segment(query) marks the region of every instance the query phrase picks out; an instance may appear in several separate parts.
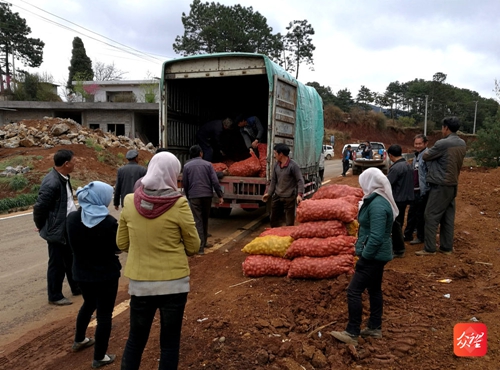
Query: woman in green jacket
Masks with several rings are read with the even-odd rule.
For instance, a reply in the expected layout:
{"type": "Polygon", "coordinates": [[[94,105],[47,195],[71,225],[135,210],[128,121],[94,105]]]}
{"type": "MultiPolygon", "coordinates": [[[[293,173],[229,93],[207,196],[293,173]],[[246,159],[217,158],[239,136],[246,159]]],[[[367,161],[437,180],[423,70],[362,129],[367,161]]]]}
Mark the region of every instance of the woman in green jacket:
{"type": "Polygon", "coordinates": [[[181,329],[184,310],[190,288],[189,277],[190,272],[187,257],[198,253],[200,241],[193,217],[186,198],[181,195],[177,187],[177,179],[181,169],[180,161],[170,152],[161,152],[152,157],[146,175],[142,178],[140,187],[125,197],[123,210],[120,216],[117,237],[117,246],[128,254],[124,275],[129,278],[130,308],[130,331],[122,359],[121,370],[139,369],[143,351],[148,340],[150,330],[156,311],[160,310],[160,344],[161,350],[159,369],[164,370],[177,369],[178,363],[181,329]]]}
{"type": "Polygon", "coordinates": [[[383,337],[381,331],[383,307],[383,299],[381,287],[384,268],[385,264],[393,259],[392,252],[391,231],[394,220],[398,213],[398,209],[392,195],[391,186],[386,176],[377,168],[368,168],[359,177],[359,182],[364,193],[358,215],[359,228],[356,246],[356,254],[359,258],[355,271],[347,290],[349,321],[345,331],[341,332],[334,331],[330,334],[344,343],[356,345],[358,336],[379,338],[383,337]],[[361,331],[362,315],[362,294],[367,288],[370,304],[370,315],[367,328],[361,331]]]}

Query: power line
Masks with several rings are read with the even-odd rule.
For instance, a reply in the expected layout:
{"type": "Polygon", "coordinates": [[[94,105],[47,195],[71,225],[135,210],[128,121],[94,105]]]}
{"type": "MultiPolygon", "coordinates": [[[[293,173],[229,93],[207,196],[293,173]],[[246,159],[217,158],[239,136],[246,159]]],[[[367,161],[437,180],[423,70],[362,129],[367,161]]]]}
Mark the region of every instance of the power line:
{"type": "MultiPolygon", "coordinates": [[[[37,9],[78,27],[86,31],[108,40],[119,45],[124,46],[122,47],[117,46],[96,38],[70,27],[40,15],[22,7],[16,4],[14,6],[38,17],[47,22],[62,28],[76,33],[84,36],[88,38],[109,46],[113,48],[123,52],[128,53],[136,57],[140,58],[149,62],[161,62],[163,61],[152,55],[133,48],[90,30],[64,18],[58,16],[54,14],[44,10],[38,7],[23,0],[19,0],[37,9]]],[[[171,58],[165,57],[169,59],[171,58]]]]}

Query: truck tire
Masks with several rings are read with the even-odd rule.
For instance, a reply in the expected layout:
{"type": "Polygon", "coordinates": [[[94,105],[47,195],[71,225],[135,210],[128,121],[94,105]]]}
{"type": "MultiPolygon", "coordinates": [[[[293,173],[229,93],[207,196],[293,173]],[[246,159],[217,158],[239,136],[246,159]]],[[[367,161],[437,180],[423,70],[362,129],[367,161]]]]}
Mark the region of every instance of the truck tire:
{"type": "Polygon", "coordinates": [[[211,208],[210,213],[210,217],[215,218],[227,218],[230,216],[232,209],[233,208],[211,208]]]}
{"type": "Polygon", "coordinates": [[[360,166],[354,166],[353,164],[352,169],[353,176],[354,175],[358,175],[362,172],[360,166]]]}
{"type": "Polygon", "coordinates": [[[330,154],[329,153],[326,157],[327,160],[330,160],[332,158],[330,154]]]}

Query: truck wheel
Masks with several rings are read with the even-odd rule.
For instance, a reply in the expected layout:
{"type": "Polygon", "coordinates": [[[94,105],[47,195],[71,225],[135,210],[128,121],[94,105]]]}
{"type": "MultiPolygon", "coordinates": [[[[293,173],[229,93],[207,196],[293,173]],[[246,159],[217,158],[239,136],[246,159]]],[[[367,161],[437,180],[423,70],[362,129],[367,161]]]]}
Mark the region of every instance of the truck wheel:
{"type": "Polygon", "coordinates": [[[330,154],[329,153],[326,157],[327,160],[330,160],[332,158],[330,154]]]}
{"type": "Polygon", "coordinates": [[[361,168],[358,166],[354,166],[353,165],[352,170],[353,175],[359,175],[361,172],[361,168]]]}
{"type": "Polygon", "coordinates": [[[230,216],[232,208],[211,208],[210,213],[210,217],[215,218],[227,218],[230,216]]]}

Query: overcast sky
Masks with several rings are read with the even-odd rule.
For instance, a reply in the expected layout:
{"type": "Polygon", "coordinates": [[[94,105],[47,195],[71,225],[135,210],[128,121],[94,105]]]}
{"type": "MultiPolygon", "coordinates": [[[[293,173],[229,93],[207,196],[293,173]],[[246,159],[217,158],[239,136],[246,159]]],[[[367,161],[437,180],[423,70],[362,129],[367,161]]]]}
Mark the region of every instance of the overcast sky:
{"type": "MultiPolygon", "coordinates": [[[[355,97],[361,85],[380,93],[384,92],[388,84],[395,81],[405,82],[418,78],[430,80],[437,71],[447,74],[446,82],[458,87],[476,91],[484,98],[494,98],[494,79],[500,79],[500,0],[289,0],[285,1],[275,0],[220,0],[219,3],[230,6],[238,3],[262,14],[275,33],[285,33],[289,21],[306,19],[314,29],[313,43],[316,47],[314,54],[314,72],[302,65],[298,78],[303,83],[315,81],[331,88],[334,93],[347,87],[355,97]]],[[[83,40],[87,54],[93,61],[114,62],[117,68],[127,72],[124,79],[144,79],[148,76],[160,76],[162,62],[179,56],[171,49],[176,37],[185,31],[181,21],[182,12],[189,13],[192,0],[10,0],[13,10],[26,20],[32,31],[30,37],[39,38],[45,42],[44,61],[40,68],[30,71],[47,72],[52,75],[56,83],[66,84],[71,54],[73,37],[78,36],[83,40]],[[128,46],[131,53],[123,52],[128,46]]]]}

